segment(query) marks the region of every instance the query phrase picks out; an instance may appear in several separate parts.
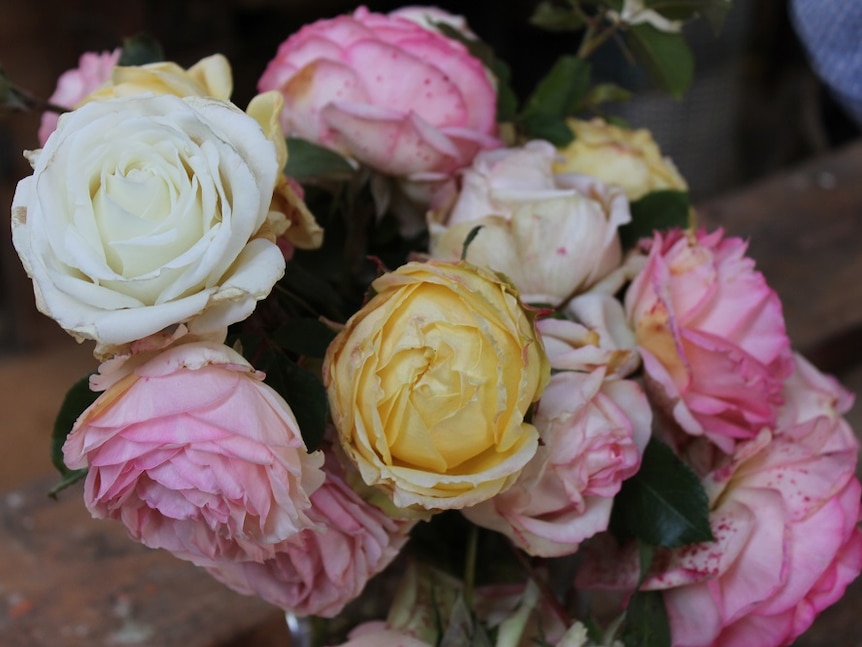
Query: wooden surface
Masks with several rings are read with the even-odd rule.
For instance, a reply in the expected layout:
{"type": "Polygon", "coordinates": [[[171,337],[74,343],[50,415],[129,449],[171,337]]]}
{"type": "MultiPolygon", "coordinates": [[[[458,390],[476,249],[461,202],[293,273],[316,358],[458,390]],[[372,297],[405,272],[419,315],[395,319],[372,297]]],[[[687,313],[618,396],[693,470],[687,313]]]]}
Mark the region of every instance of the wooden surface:
{"type": "Polygon", "coordinates": [[[698,210],[699,222],[709,228],[723,225],[729,233],[750,239],[749,253],[782,299],[789,334],[794,346],[823,370],[840,372],[862,361],[862,145],[861,141],[825,157],[702,205],[698,210]]]}
{"type": "MultiPolygon", "coordinates": [[[[281,613],[259,600],[236,595],[212,580],[204,572],[161,551],[151,551],[129,540],[119,523],[92,520],[81,503],[80,490],[67,491],[57,503],[45,496],[53,476],[0,494],[0,647],[69,647],[131,645],[146,647],[273,647],[287,644],[281,613]]],[[[782,299],[792,342],[821,368],[839,375],[852,388],[862,391],[862,141],[827,157],[703,204],[699,210],[701,224],[710,228],[723,225],[729,234],[750,238],[750,254],[782,299]]],[[[47,455],[48,433],[44,428],[59,403],[56,390],[71,383],[90,361],[66,339],[56,352],[38,353],[30,358],[15,357],[0,366],[0,389],[7,397],[6,422],[35,431],[32,445],[47,455]]],[[[820,615],[812,629],[795,642],[796,647],[853,647],[862,644],[862,581],[857,581],[840,602],[820,615]]],[[[849,415],[855,429],[862,430],[862,416],[856,410],[849,415]]]]}
{"type": "Polygon", "coordinates": [[[55,480],[53,476],[0,495],[0,644],[4,647],[92,647],[128,645],[142,647],[287,647],[287,635],[282,614],[258,599],[237,595],[211,579],[204,571],[163,551],[150,550],[129,539],[120,523],[93,520],[83,506],[80,486],[62,493],[58,502],[45,495],[55,480]]]}

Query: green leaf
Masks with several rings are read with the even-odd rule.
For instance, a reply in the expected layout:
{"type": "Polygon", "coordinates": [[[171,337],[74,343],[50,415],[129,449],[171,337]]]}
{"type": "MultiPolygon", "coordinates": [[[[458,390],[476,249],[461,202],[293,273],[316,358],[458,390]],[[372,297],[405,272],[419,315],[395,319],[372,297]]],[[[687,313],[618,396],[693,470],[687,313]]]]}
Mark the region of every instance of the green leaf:
{"type": "Polygon", "coordinates": [[[628,647],[671,647],[671,634],[665,606],[661,592],[655,591],[638,591],[631,598],[627,607],[625,625],[623,631],[623,643],[628,647]]]}
{"type": "Polygon", "coordinates": [[[615,500],[612,514],[611,527],[618,536],[633,536],[651,545],[671,548],[689,544],[713,540],[709,519],[708,498],[700,481],[693,471],[678,458],[669,447],[652,438],[645,451],[640,470],[631,478],[625,481],[615,500]]]}
{"type": "Polygon", "coordinates": [[[569,9],[554,5],[552,2],[546,1],[538,5],[529,20],[531,25],[550,31],[558,32],[571,31],[576,31],[580,29],[584,26],[584,21],[581,15],[569,9]]]}
{"type": "Polygon", "coordinates": [[[48,496],[55,499],[60,492],[65,489],[84,479],[88,471],[85,467],[84,469],[70,470],[48,491],[48,496]]]}
{"type": "Polygon", "coordinates": [[[286,350],[304,356],[312,358],[323,358],[328,347],[335,336],[335,332],[328,326],[316,318],[296,318],[287,321],[273,333],[272,340],[286,350]]]}
{"type": "Polygon", "coordinates": [[[309,371],[299,366],[280,353],[274,352],[261,368],[266,374],[265,382],[283,397],[293,412],[308,452],[314,451],[323,440],[328,412],[328,401],[326,392],[320,379],[309,371]]]}
{"type": "Polygon", "coordinates": [[[327,148],[300,138],[287,138],[288,158],[284,173],[294,179],[299,181],[311,178],[332,177],[345,177],[351,174],[354,170],[350,163],[341,155],[327,148]]]}
{"type": "Polygon", "coordinates": [[[120,57],[118,62],[118,66],[139,66],[164,61],[165,57],[164,51],[159,41],[152,37],[146,34],[140,34],[124,39],[120,57]]]}
{"type": "Polygon", "coordinates": [[[637,544],[639,567],[639,586],[646,578],[653,561],[655,553],[655,547],[640,540],[637,544]]]}
{"type": "Polygon", "coordinates": [[[50,492],[52,496],[83,478],[87,471],[86,469],[72,470],[67,467],[64,462],[62,449],[67,437],[79,416],[99,397],[100,393],[90,391],[88,375],[75,383],[67,392],[56,416],[52,432],[51,453],[52,463],[59,472],[63,478],[50,492]]]}
{"type": "Polygon", "coordinates": [[[505,62],[495,58],[491,63],[491,71],[497,79],[497,122],[510,122],[515,120],[517,114],[518,104],[518,99],[511,85],[511,74],[509,66],[505,62]]]}
{"type": "Polygon", "coordinates": [[[688,226],[690,209],[689,197],[686,192],[671,190],[659,190],[647,194],[630,205],[632,221],[619,229],[620,239],[624,249],[630,249],[642,238],[652,237],[654,231],[662,231],[676,227],[684,228],[688,226]]]}
{"type": "Polygon", "coordinates": [[[644,6],[655,11],[670,20],[688,20],[698,16],[703,16],[710,24],[714,32],[718,33],[721,29],[727,14],[731,8],[731,0],[646,0],[644,6]]]}
{"type": "Polygon", "coordinates": [[[342,299],[338,292],[331,284],[314,272],[304,267],[301,263],[294,261],[287,264],[285,274],[278,285],[279,289],[284,291],[287,299],[297,298],[312,312],[318,313],[330,319],[341,322],[345,319],[342,310],[342,299]]]}
{"type": "Polygon", "coordinates": [[[522,131],[532,138],[545,140],[557,147],[562,147],[566,146],[574,140],[574,134],[567,124],[565,119],[557,116],[541,114],[537,114],[524,119],[519,122],[522,131]]]}
{"type": "Polygon", "coordinates": [[[694,69],[694,61],[690,50],[682,34],[661,31],[646,22],[635,25],[631,25],[626,31],[628,45],[637,59],[657,86],[677,98],[681,98],[691,82],[694,69]]]}
{"type": "Polygon", "coordinates": [[[560,118],[564,118],[575,113],[580,104],[587,95],[589,89],[591,74],[590,64],[582,59],[574,56],[561,56],[556,62],[546,76],[540,81],[528,100],[522,113],[522,119],[529,120],[539,115],[560,118]]]}
{"type": "Polygon", "coordinates": [[[462,245],[462,250],[460,258],[462,261],[466,260],[467,254],[469,247],[483,227],[483,225],[477,225],[470,230],[462,245]]]}

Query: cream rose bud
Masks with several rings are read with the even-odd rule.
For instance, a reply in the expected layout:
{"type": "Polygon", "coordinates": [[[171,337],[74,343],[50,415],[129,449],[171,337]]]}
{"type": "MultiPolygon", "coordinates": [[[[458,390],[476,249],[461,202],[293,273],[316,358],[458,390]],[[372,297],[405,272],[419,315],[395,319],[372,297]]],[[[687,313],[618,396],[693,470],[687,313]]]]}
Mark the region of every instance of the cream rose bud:
{"type": "Polygon", "coordinates": [[[411,262],[375,280],[371,286],[376,295],[350,319],[328,349],[323,370],[332,416],[346,454],[355,462],[364,481],[386,493],[397,507],[424,510],[459,509],[489,498],[508,487],[536,452],[539,432],[524,418],[549,378],[549,365],[530,316],[523,308],[513,287],[492,273],[466,263],[430,262],[411,262]]]}
{"type": "Polygon", "coordinates": [[[617,228],[631,220],[628,203],[622,191],[583,175],[553,173],[556,150],[545,141],[533,141],[520,148],[503,149],[479,154],[471,167],[463,173],[461,191],[451,211],[430,213],[430,256],[444,260],[460,259],[468,235],[477,225],[482,227],[469,246],[467,260],[503,273],[516,285],[524,302],[558,305],[595,284],[620,264],[622,254],[617,228]]]}
{"type": "Polygon", "coordinates": [[[12,241],[33,284],[38,308],[75,337],[99,341],[98,353],[106,354],[131,341],[141,339],[174,324],[188,323],[191,333],[205,334],[246,318],[284,272],[284,259],[277,245],[261,235],[280,171],[276,149],[256,120],[229,103],[211,98],[146,95],[93,102],[65,115],[43,149],[29,154],[34,173],[19,182],[12,205],[12,241]]]}
{"type": "Polygon", "coordinates": [[[670,159],[662,155],[649,130],[621,128],[607,123],[601,119],[597,118],[589,121],[571,119],[567,122],[575,137],[574,141],[559,151],[563,158],[556,163],[554,168],[557,173],[573,172],[589,175],[609,184],[622,188],[629,200],[634,201],[652,191],[668,189],[686,191],[687,184],[670,159]]]}

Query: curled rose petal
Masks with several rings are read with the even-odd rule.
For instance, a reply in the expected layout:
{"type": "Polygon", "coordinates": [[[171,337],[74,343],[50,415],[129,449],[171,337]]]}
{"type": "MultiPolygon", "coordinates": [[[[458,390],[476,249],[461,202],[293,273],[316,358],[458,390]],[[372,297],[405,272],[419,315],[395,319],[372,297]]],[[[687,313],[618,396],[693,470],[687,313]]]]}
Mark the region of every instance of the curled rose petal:
{"type": "Polygon", "coordinates": [[[78,418],[63,447],[64,462],[72,469],[88,468],[83,499],[94,517],[121,520],[132,537],[150,547],[162,548],[202,566],[226,560],[265,559],[273,554],[273,546],[316,523],[309,515],[309,497],[323,482],[322,453],[308,454],[292,411],[241,356],[224,345],[190,339],[165,350],[138,354],[129,368],[111,366],[108,371],[122,377],[109,380],[107,390],[78,418]]]}

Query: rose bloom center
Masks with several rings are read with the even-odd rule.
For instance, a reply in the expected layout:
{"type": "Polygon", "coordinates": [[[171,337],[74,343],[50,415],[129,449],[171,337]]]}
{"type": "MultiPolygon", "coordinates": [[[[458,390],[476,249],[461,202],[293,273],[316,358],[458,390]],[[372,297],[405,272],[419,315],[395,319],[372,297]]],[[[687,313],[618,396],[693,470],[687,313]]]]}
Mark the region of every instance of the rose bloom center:
{"type": "MultiPolygon", "coordinates": [[[[425,286],[421,299],[415,299],[389,319],[381,331],[381,347],[376,373],[383,396],[377,407],[393,465],[443,473],[472,473],[486,463],[490,464],[498,461],[495,422],[507,404],[502,382],[499,339],[509,337],[508,333],[488,321],[479,321],[465,310],[451,290],[441,286],[425,286]],[[440,313],[446,313],[446,320],[441,320],[440,313]]],[[[513,340],[512,352],[519,352],[513,340]]]]}

